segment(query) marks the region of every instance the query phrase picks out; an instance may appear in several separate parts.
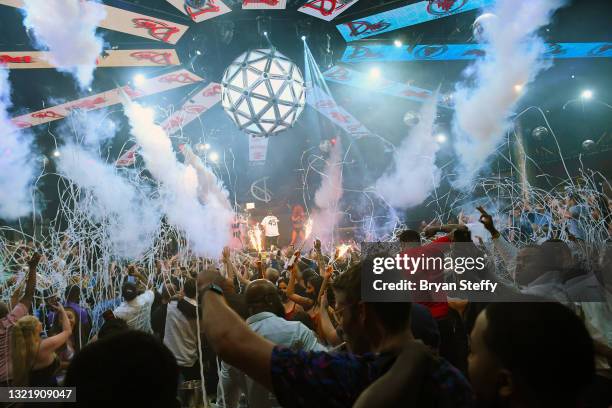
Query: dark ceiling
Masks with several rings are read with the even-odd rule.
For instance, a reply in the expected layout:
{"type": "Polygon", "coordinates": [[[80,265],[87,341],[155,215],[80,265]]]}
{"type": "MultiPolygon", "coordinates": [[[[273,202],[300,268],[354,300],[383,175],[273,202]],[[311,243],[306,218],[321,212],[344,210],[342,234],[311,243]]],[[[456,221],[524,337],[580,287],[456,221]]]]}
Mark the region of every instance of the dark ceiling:
{"type": "MultiPolygon", "coordinates": [[[[265,46],[264,38],[258,33],[257,17],[270,17],[270,39],[278,49],[303,67],[303,48],[300,36],[306,33],[310,49],[322,65],[329,36],[334,62],[340,59],[346,44],[334,25],[417,1],[361,0],[330,23],[296,11],[304,0],[287,0],[287,10],[256,11],[242,10],[238,0],[223,0],[234,10],[230,13],[198,24],[193,23],[165,0],[103,0],[106,4],[189,25],[189,29],[176,46],[171,46],[133,36],[101,29],[108,48],[129,49],[175,47],[184,65],[209,81],[219,81],[224,70],[235,57],[248,49],[265,46]],[[227,30],[232,24],[234,28],[231,37],[227,30]]],[[[607,58],[558,60],[553,67],[541,74],[522,102],[523,107],[537,105],[546,112],[568,155],[578,153],[585,138],[596,139],[610,130],[612,123],[608,108],[593,104],[587,107],[573,106],[566,110],[561,109],[565,102],[576,97],[583,88],[594,89],[597,100],[610,101],[612,62],[607,58]]],[[[576,0],[556,13],[553,24],[540,33],[548,42],[585,42],[612,41],[610,18],[612,14],[612,0],[576,0]]],[[[337,101],[372,130],[396,143],[406,134],[402,121],[403,113],[418,106],[411,102],[374,94],[365,95],[357,90],[330,84],[337,101]]],[[[80,97],[72,77],[50,70],[12,70],[14,114],[37,110],[43,107],[80,97]]],[[[338,132],[312,111],[307,111],[295,128],[274,139],[266,166],[249,174],[248,179],[299,168],[301,152],[318,144],[319,140],[338,132]],[[318,128],[308,125],[318,120],[318,128]]],[[[465,43],[471,40],[475,11],[417,25],[369,38],[371,42],[401,40],[406,44],[465,43]]],[[[400,82],[411,82],[422,88],[450,91],[460,78],[467,62],[447,61],[424,61],[420,62],[386,63],[382,67],[385,77],[400,82]]],[[[246,160],[246,137],[235,130],[219,106],[185,129],[186,137],[195,143],[199,140],[213,140],[223,152],[232,151],[236,173],[246,160]]],[[[19,51],[32,49],[19,10],[0,5],[0,50],[19,51]]],[[[95,71],[93,93],[101,92],[129,82],[135,73],[158,74],[159,68],[100,68],[95,71]]],[[[388,163],[383,147],[375,141],[364,140],[361,146],[368,151],[363,178],[368,180],[370,171],[381,172],[388,163]]],[[[38,148],[45,155],[55,148],[56,139],[50,137],[57,125],[35,127],[38,148]]],[[[190,89],[186,87],[150,98],[149,102],[156,105],[178,105],[190,89]]],[[[540,115],[527,115],[521,123],[526,133],[543,122],[540,115]]],[[[109,149],[109,156],[115,156],[128,137],[123,125],[124,132],[109,149]]],[[[354,69],[367,70],[370,66],[358,63],[354,69]]],[[[288,180],[286,184],[295,185],[295,180],[288,180]]]]}

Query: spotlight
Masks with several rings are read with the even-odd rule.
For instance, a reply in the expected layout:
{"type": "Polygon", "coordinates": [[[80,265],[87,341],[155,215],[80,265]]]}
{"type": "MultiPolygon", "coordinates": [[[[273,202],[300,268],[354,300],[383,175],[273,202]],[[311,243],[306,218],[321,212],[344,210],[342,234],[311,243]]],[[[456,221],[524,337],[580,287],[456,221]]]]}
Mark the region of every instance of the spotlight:
{"type": "Polygon", "coordinates": [[[203,53],[199,50],[197,50],[195,51],[196,55],[201,56],[202,54],[203,53]]]}
{"type": "Polygon", "coordinates": [[[447,137],[444,133],[440,133],[435,136],[435,140],[439,143],[445,143],[447,141],[447,137]]]}
{"type": "Polygon", "coordinates": [[[379,68],[375,67],[371,69],[369,74],[370,78],[375,79],[376,79],[380,78],[381,74],[381,72],[379,68]]]}
{"type": "Polygon", "coordinates": [[[302,41],[305,41],[306,40],[306,36],[304,35],[302,35],[301,38],[302,41]]]}
{"type": "Polygon", "coordinates": [[[395,47],[399,47],[398,48],[402,47],[403,44],[402,41],[398,40],[395,40],[394,43],[395,47]]]}
{"type": "Polygon", "coordinates": [[[145,76],[142,74],[137,74],[133,77],[133,81],[136,86],[140,86],[144,84],[146,80],[145,76]]]}
{"type": "Polygon", "coordinates": [[[90,94],[92,91],[93,91],[91,87],[87,87],[89,88],[87,89],[90,94]]]}
{"type": "Polygon", "coordinates": [[[584,90],[581,94],[581,98],[585,100],[591,99],[593,96],[593,92],[594,91],[586,89],[588,90],[584,90]]]}
{"type": "Polygon", "coordinates": [[[268,36],[268,32],[266,31],[264,31],[263,34],[264,36],[268,36]]]}
{"type": "Polygon", "coordinates": [[[209,150],[211,147],[212,146],[208,143],[206,143],[203,145],[203,149],[205,150],[209,150]]]}
{"type": "Polygon", "coordinates": [[[214,152],[211,152],[208,156],[208,160],[209,160],[214,163],[217,163],[219,159],[219,157],[218,153],[214,152]]]}
{"type": "Polygon", "coordinates": [[[514,89],[516,93],[520,93],[523,89],[524,85],[522,84],[516,84],[515,86],[514,84],[514,89]]]}
{"type": "Polygon", "coordinates": [[[53,151],[53,156],[57,158],[58,156],[59,158],[61,154],[59,150],[57,150],[57,149],[53,151]]]}

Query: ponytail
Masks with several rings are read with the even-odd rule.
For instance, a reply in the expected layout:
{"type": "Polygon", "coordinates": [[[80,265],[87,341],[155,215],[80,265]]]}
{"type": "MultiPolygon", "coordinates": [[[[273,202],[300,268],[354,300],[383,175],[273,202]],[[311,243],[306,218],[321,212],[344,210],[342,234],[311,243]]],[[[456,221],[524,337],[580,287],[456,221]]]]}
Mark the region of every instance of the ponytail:
{"type": "Polygon", "coordinates": [[[19,319],[12,329],[11,338],[12,377],[12,386],[27,386],[29,381],[29,373],[33,365],[37,353],[38,343],[36,329],[39,322],[36,317],[27,315],[19,319]]]}

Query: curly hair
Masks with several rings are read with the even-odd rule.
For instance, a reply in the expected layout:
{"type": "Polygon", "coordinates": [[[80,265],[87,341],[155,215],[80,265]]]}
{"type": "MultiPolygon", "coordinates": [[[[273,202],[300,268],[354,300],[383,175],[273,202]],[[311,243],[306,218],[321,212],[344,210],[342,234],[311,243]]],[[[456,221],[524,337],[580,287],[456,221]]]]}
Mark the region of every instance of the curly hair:
{"type": "Polygon", "coordinates": [[[11,342],[12,374],[14,386],[27,386],[29,381],[29,373],[34,363],[37,354],[40,341],[39,332],[37,329],[40,322],[36,317],[29,315],[19,319],[12,329],[11,342]]]}

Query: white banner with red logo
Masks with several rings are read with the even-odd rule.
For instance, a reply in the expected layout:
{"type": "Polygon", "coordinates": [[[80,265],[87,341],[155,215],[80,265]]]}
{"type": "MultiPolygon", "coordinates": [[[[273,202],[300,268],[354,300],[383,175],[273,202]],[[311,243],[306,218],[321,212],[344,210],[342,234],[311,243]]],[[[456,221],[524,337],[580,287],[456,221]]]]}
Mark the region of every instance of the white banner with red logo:
{"type": "Polygon", "coordinates": [[[266,158],[269,138],[265,137],[258,137],[248,134],[249,142],[249,162],[252,163],[265,162],[266,158]]]}
{"type": "Polygon", "coordinates": [[[136,153],[139,148],[139,144],[136,144],[122,154],[117,160],[115,164],[118,167],[125,167],[134,165],[136,161],[136,153]]]}
{"type": "Polygon", "coordinates": [[[332,20],[359,0],[310,0],[297,10],[299,11],[318,18],[328,21],[332,20]]]}
{"type": "Polygon", "coordinates": [[[224,3],[220,0],[206,0],[205,5],[199,8],[194,8],[187,5],[184,0],[165,0],[197,23],[231,12],[231,9],[224,3]]]}
{"type": "Polygon", "coordinates": [[[373,134],[365,126],[343,108],[336,103],[334,99],[318,86],[307,87],[306,99],[307,103],[338,126],[344,130],[350,135],[357,138],[373,134]]]}
{"type": "Polygon", "coordinates": [[[203,79],[187,70],[183,69],[145,80],[143,83],[135,87],[125,86],[87,97],[13,118],[12,121],[18,128],[28,128],[34,126],[65,118],[74,110],[78,109],[88,111],[103,108],[123,102],[125,94],[132,99],[136,99],[188,85],[202,81],[203,79]]]}
{"type": "Polygon", "coordinates": [[[211,108],[215,105],[220,102],[221,89],[221,85],[217,83],[211,83],[194,95],[186,102],[183,105],[180,110],[176,111],[159,125],[168,133],[166,134],[171,135],[179,131],[186,125],[194,120],[203,113],[211,108]]]}
{"type": "Polygon", "coordinates": [[[242,9],[262,10],[277,9],[286,9],[286,0],[242,0],[242,9]]]}
{"type": "MultiPolygon", "coordinates": [[[[181,65],[176,51],[172,49],[142,49],[140,50],[107,50],[104,55],[97,58],[97,67],[128,67],[133,66],[144,67],[181,65]]],[[[0,51],[0,66],[12,69],[54,69],[55,67],[49,63],[49,52],[28,51],[26,52],[0,51]]]]}
{"type": "MultiPolygon", "coordinates": [[[[183,34],[188,30],[188,26],[122,9],[106,5],[103,6],[106,12],[106,17],[100,22],[99,27],[142,37],[171,44],[176,44],[183,34]]],[[[0,0],[0,4],[18,8],[24,8],[23,0],[0,0]]]]}

